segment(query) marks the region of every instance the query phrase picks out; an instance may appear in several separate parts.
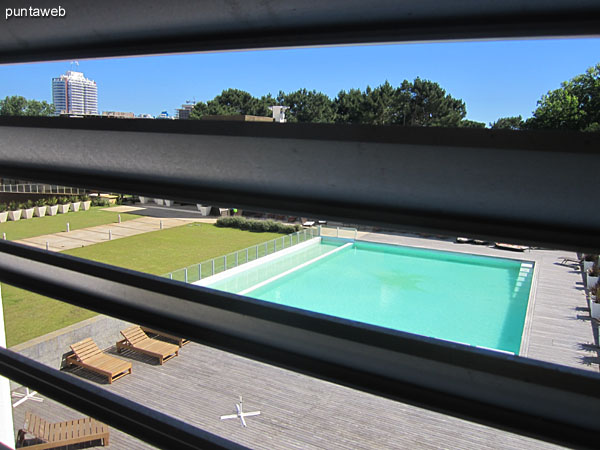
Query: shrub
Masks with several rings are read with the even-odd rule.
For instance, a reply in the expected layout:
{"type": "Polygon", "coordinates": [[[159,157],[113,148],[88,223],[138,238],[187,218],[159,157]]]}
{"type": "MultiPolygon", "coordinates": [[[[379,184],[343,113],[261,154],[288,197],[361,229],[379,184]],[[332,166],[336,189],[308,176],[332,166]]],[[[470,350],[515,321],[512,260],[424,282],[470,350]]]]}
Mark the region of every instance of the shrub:
{"type": "Polygon", "coordinates": [[[80,197],[80,201],[84,202],[86,201],[90,201],[90,196],[86,194],[78,196],[80,197]]]}
{"type": "Polygon", "coordinates": [[[0,212],[4,212],[8,210],[8,206],[4,203],[0,203],[0,212]]]}
{"type": "Polygon", "coordinates": [[[59,200],[55,197],[51,197],[46,200],[46,204],[49,206],[53,206],[57,205],[58,201],[59,200]]]}
{"type": "Polygon", "coordinates": [[[44,199],[39,199],[35,202],[35,206],[40,207],[42,207],[46,205],[46,200],[44,199]]]}
{"type": "Polygon", "coordinates": [[[28,209],[32,209],[34,206],[34,202],[31,200],[27,200],[24,205],[24,208],[28,209]]]}
{"type": "Polygon", "coordinates": [[[69,198],[69,202],[71,203],[75,203],[80,201],[78,197],[79,196],[70,196],[69,198]]]}
{"type": "Polygon", "coordinates": [[[61,204],[66,204],[70,203],[69,200],[69,198],[65,196],[63,196],[58,198],[58,202],[61,204]]]}
{"type": "Polygon", "coordinates": [[[267,231],[267,227],[265,223],[262,221],[249,221],[250,223],[250,230],[256,232],[263,232],[267,231]]]}
{"type": "Polygon", "coordinates": [[[110,206],[110,201],[101,197],[97,196],[96,196],[92,198],[92,206],[100,206],[104,207],[106,206],[110,206]]]}
{"type": "Polygon", "coordinates": [[[271,232],[289,234],[300,230],[300,225],[287,225],[271,220],[262,221],[260,220],[251,220],[238,216],[233,217],[223,217],[218,219],[215,225],[218,227],[227,227],[253,231],[254,232],[271,232]]]}

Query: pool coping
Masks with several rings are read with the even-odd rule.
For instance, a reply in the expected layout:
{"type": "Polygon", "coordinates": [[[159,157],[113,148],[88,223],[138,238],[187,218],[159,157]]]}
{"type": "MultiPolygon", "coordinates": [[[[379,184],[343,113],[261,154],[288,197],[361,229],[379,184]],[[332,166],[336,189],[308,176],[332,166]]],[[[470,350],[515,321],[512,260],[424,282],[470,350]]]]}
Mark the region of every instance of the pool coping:
{"type": "Polygon", "coordinates": [[[533,315],[535,307],[539,273],[539,266],[535,261],[531,261],[533,265],[533,271],[527,309],[522,332],[521,343],[518,356],[528,357],[528,355],[530,340],[533,323],[533,315]]]}

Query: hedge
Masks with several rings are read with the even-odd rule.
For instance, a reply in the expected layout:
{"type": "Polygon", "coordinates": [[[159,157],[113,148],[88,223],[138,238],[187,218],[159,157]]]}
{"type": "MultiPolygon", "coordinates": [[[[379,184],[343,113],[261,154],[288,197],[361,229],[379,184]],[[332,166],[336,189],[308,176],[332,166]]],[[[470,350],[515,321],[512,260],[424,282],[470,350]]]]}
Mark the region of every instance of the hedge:
{"type": "Polygon", "coordinates": [[[270,232],[290,234],[300,230],[301,228],[300,224],[292,225],[287,225],[271,220],[261,221],[263,220],[251,220],[238,216],[233,217],[227,217],[219,218],[216,223],[216,227],[227,227],[256,232],[270,232]]]}

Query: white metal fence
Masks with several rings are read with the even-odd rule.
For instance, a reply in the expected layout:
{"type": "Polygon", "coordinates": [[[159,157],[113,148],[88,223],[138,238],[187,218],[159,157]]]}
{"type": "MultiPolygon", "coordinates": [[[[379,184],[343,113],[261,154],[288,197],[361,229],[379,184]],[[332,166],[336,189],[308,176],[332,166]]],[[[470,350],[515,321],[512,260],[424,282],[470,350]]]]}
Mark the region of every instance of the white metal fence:
{"type": "Polygon", "coordinates": [[[175,280],[191,283],[246,263],[263,257],[306,241],[307,240],[320,235],[320,227],[315,228],[309,228],[262,243],[231,253],[180,269],[166,274],[165,277],[175,280]]]}
{"type": "Polygon", "coordinates": [[[0,192],[5,193],[29,193],[52,194],[72,194],[76,195],[83,194],[89,192],[85,189],[64,186],[41,184],[0,184],[0,192]]]}

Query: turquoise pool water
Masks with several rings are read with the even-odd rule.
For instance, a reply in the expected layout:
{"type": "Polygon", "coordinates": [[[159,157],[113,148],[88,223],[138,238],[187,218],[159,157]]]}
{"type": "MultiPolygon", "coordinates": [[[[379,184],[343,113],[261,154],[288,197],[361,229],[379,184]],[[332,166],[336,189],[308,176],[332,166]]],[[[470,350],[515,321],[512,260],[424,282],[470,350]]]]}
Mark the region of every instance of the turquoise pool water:
{"type": "Polygon", "coordinates": [[[321,242],[241,273],[208,285],[214,288],[246,295],[263,300],[384,327],[442,339],[511,352],[518,354],[528,302],[534,264],[520,261],[362,242],[349,243],[325,238],[321,242]],[[293,269],[304,264],[299,270],[293,269]]]}

